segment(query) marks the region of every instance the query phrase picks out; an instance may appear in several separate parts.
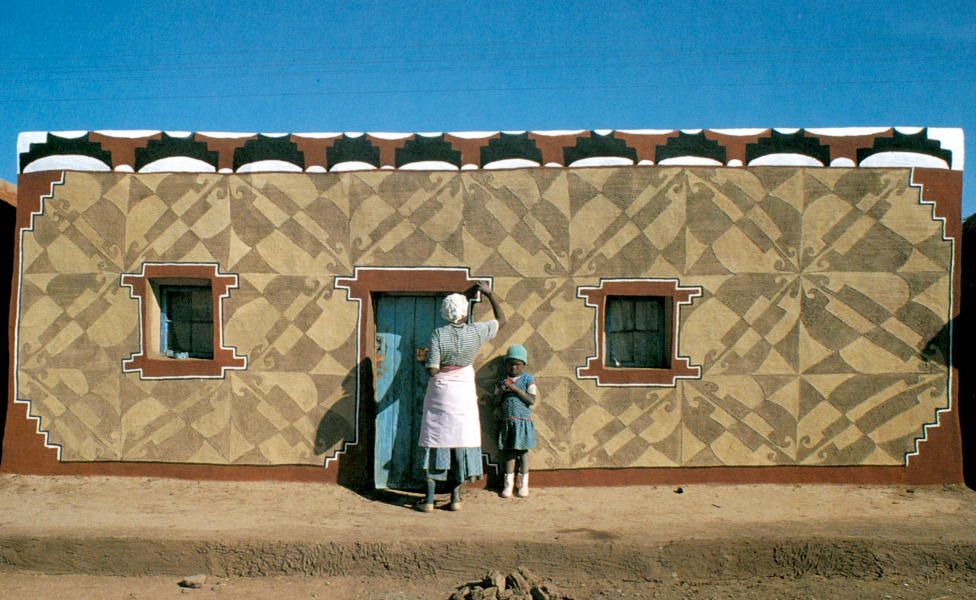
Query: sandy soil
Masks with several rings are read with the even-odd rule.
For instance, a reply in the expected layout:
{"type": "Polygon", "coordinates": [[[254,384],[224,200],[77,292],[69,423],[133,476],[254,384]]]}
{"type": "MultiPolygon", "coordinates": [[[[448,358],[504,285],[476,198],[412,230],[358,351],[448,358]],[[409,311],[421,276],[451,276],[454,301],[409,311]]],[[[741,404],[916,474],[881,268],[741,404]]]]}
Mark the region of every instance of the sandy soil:
{"type": "Polygon", "coordinates": [[[842,486],[714,486],[534,489],[529,499],[502,499],[492,490],[468,490],[464,511],[421,514],[409,509],[415,494],[362,494],[333,485],[285,483],[201,482],[136,478],[35,477],[0,475],[0,598],[119,598],[277,599],[447,600],[456,585],[482,576],[489,568],[508,572],[522,563],[580,600],[612,598],[658,599],[875,599],[939,600],[976,598],[976,494],[961,486],[912,487],[842,486]],[[178,587],[179,578],[205,572],[209,581],[199,590],[178,587]]]}
{"type": "MultiPolygon", "coordinates": [[[[0,574],[0,597],[24,600],[48,600],[52,598],[70,598],[74,600],[338,600],[448,600],[459,580],[445,578],[409,580],[381,577],[348,577],[316,578],[312,577],[212,578],[200,589],[185,589],[178,585],[179,577],[101,577],[82,575],[52,575],[22,574],[0,574]]],[[[857,580],[811,576],[797,579],[761,578],[714,583],[654,583],[617,580],[556,581],[560,589],[571,593],[579,600],[629,599],[642,600],[961,600],[976,598],[976,580],[959,578],[946,580],[902,579],[857,580]]]]}
{"type": "MultiPolygon", "coordinates": [[[[0,535],[81,536],[108,536],[161,539],[271,540],[275,541],[392,542],[407,540],[553,540],[597,539],[640,542],[749,537],[845,535],[888,538],[904,536],[913,541],[976,540],[976,493],[963,486],[917,487],[833,485],[694,485],[664,487],[534,488],[529,499],[502,499],[492,490],[467,489],[464,512],[437,511],[425,515],[409,509],[420,496],[406,493],[359,493],[336,485],[305,483],[197,481],[116,477],[47,477],[0,475],[0,535]]],[[[448,498],[439,496],[438,505],[448,498]]]]}

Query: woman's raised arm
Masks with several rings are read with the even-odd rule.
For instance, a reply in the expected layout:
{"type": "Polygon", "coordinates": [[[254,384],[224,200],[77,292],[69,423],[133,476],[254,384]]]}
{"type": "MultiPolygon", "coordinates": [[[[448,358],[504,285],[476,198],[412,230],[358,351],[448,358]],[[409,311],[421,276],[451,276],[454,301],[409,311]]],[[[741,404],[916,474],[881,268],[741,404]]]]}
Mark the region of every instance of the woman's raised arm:
{"type": "Polygon", "coordinates": [[[494,317],[498,322],[500,329],[506,322],[506,318],[502,309],[495,295],[487,285],[480,280],[465,293],[472,296],[476,292],[480,292],[487,297],[492,308],[494,317]]]}

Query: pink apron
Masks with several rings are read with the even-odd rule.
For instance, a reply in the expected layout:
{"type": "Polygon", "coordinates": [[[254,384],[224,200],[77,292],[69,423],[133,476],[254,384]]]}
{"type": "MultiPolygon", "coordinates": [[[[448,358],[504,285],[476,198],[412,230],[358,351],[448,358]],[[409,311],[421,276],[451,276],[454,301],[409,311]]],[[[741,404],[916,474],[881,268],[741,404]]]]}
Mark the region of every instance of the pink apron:
{"type": "Polygon", "coordinates": [[[459,369],[443,370],[429,380],[423,404],[423,416],[419,439],[419,446],[441,448],[468,448],[481,446],[481,427],[474,371],[470,365],[459,369]]]}

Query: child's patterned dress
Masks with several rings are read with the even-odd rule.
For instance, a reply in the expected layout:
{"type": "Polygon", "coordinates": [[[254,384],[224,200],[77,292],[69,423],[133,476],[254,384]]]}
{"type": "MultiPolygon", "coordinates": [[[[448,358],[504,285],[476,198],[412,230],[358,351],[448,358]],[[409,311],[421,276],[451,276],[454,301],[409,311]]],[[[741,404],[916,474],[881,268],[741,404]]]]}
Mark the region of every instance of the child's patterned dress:
{"type": "MultiPolygon", "coordinates": [[[[501,407],[502,416],[499,423],[498,440],[498,449],[503,450],[526,450],[534,448],[536,444],[535,433],[531,410],[514,392],[506,392],[502,398],[501,407]]],[[[498,382],[498,390],[506,382],[529,394],[536,395],[537,391],[534,378],[531,374],[524,372],[516,380],[508,377],[501,378],[498,382]]]]}

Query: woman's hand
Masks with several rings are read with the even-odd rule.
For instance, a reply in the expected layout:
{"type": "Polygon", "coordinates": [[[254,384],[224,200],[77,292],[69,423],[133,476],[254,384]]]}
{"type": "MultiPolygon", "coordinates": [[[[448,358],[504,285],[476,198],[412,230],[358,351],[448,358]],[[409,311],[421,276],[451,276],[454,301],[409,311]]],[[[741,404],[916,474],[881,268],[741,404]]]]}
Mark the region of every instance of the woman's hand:
{"type": "Polygon", "coordinates": [[[490,304],[495,318],[498,322],[499,328],[503,326],[506,322],[506,318],[502,310],[498,300],[484,281],[479,281],[465,292],[468,297],[473,298],[475,294],[479,292],[488,298],[490,304]]]}
{"type": "Polygon", "coordinates": [[[485,295],[489,297],[492,293],[489,287],[482,281],[478,281],[468,289],[465,293],[465,295],[471,298],[473,298],[477,292],[485,295]]]}

